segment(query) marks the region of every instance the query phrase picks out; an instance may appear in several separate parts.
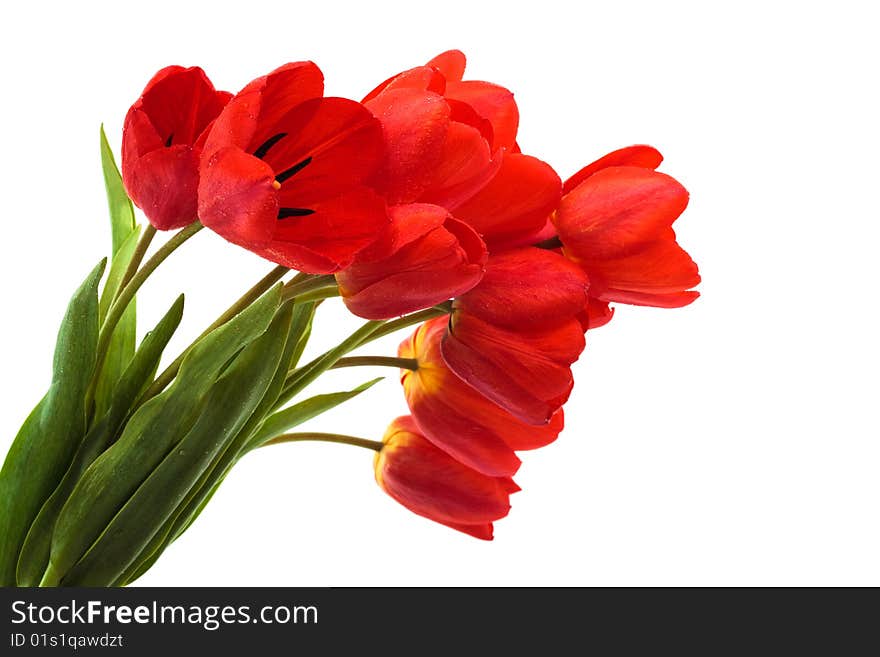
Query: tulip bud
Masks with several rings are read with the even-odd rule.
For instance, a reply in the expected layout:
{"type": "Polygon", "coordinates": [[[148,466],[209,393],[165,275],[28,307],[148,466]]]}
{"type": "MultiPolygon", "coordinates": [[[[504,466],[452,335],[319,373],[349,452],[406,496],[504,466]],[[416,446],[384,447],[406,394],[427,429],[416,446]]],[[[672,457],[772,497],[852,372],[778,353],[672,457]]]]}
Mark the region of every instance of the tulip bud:
{"type": "Polygon", "coordinates": [[[689,304],[700,295],[690,289],[700,282],[697,265],[677,243],[671,226],[688,204],[688,193],[677,181],[666,175],[641,166],[608,166],[589,174],[585,179],[580,172],[576,177],[583,180],[564,196],[554,219],[566,256],[579,264],[589,275],[591,296],[603,301],[662,307],[679,307],[689,304]]]}
{"type": "Polygon", "coordinates": [[[491,540],[493,536],[493,521],[505,517],[509,511],[509,496],[520,489],[510,477],[493,477],[482,474],[462,464],[424,438],[411,417],[403,416],[392,422],[383,439],[384,446],[376,455],[374,462],[376,480],[380,487],[393,498],[412,512],[483,540],[491,540]]]}
{"type": "Polygon", "coordinates": [[[200,152],[210,126],[231,97],[229,93],[216,90],[201,68],[170,66],[159,71],[148,83],[141,96],[130,109],[125,120],[122,145],[122,173],[126,189],[134,204],[143,210],[151,224],[162,231],[184,227],[197,219],[197,196],[200,152]]]}
{"type": "Polygon", "coordinates": [[[458,460],[485,474],[497,476],[514,474],[521,463],[513,451],[533,449],[546,445],[555,440],[563,425],[563,415],[561,409],[555,413],[547,424],[535,426],[522,421],[466,383],[448,368],[441,354],[441,341],[446,331],[447,318],[439,318],[425,323],[400,345],[399,356],[417,360],[418,369],[402,371],[401,379],[410,411],[425,437],[458,460]]]}

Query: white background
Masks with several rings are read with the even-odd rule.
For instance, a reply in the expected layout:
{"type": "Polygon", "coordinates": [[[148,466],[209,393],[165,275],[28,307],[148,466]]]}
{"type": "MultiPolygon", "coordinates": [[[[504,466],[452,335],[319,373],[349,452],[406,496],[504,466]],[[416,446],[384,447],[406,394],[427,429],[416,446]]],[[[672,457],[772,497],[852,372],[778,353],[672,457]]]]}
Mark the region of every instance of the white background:
{"type": "MultiPolygon", "coordinates": [[[[567,413],[568,426],[556,444],[525,456],[511,515],[496,525],[496,541],[485,544],[412,515],[383,494],[373,482],[370,451],[335,445],[288,445],[267,449],[242,461],[195,525],[139,583],[153,585],[880,585],[878,510],[877,341],[878,162],[877,38],[869,3],[692,3],[576,2],[286,2],[14,3],[4,7],[0,39],[2,78],[0,178],[2,182],[0,444],[3,451],[48,382],[54,336],[69,295],[110,245],[96,139],[101,120],[117,153],[124,114],[154,71],[167,64],[201,65],[220,88],[233,90],[284,62],[312,58],[325,72],[328,93],[358,98],[387,76],[456,46],[469,54],[468,77],[496,81],[514,89],[521,111],[520,145],[553,164],[564,177],[608,150],[634,143],[652,143],[667,155],[662,170],[680,179],[691,192],[691,205],[676,226],[681,242],[701,265],[703,298],[677,311],[620,307],[611,325],[590,334],[567,413]]],[[[184,323],[172,348],[175,353],[270,266],[204,230],[152,278],[138,299],[142,330],[154,323],[180,290],[188,294],[184,323]]],[[[392,370],[385,383],[309,427],[380,438],[388,421],[405,408],[392,370]]],[[[318,346],[327,346],[357,325],[335,302],[322,309],[318,346]]],[[[328,376],[321,389],[342,389],[377,374],[351,371],[328,376]]],[[[398,337],[369,352],[392,353],[398,337]]]]}

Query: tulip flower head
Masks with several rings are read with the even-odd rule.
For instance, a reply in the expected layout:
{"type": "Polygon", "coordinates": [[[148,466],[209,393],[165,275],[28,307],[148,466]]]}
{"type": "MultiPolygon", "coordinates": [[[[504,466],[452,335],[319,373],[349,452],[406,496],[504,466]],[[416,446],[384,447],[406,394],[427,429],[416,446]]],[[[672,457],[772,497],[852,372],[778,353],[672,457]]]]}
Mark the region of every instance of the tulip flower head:
{"type": "Polygon", "coordinates": [[[581,266],[590,277],[590,296],[599,301],[672,308],[690,304],[700,295],[692,290],[700,281],[697,265],[678,244],[672,225],[688,205],[688,194],[684,187],[670,176],[653,170],[662,158],[657,151],[649,147],[636,146],[614,152],[587,166],[566,182],[566,192],[553,219],[566,255],[581,266]]]}
{"type": "Polygon", "coordinates": [[[411,417],[405,415],[392,422],[383,439],[384,445],[374,458],[375,478],[380,487],[393,498],[412,512],[483,540],[491,540],[493,536],[493,522],[506,516],[510,510],[509,496],[520,489],[509,477],[493,477],[478,472],[455,460],[423,437],[411,417]]]}
{"type": "Polygon", "coordinates": [[[252,82],[236,94],[218,118],[202,154],[202,176],[199,187],[199,216],[204,224],[225,238],[274,262],[309,273],[333,273],[353,262],[357,253],[373,242],[388,220],[383,199],[365,183],[381,161],[383,150],[381,126],[363,106],[348,99],[323,97],[323,74],[312,62],[290,63],[252,82]]]}
{"type": "Polygon", "coordinates": [[[160,230],[181,228],[197,220],[197,196],[200,154],[211,125],[231,97],[230,93],[216,90],[201,68],[169,66],[156,73],[127,114],[123,130],[122,153],[122,174],[126,190],[132,201],[143,210],[151,224],[160,230]]]}

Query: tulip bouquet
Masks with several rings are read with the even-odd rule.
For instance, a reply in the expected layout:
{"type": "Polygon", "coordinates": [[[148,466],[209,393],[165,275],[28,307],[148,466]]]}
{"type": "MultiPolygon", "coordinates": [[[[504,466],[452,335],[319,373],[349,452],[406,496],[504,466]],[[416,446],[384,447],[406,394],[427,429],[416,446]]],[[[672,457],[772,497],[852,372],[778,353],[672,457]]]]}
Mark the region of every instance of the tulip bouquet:
{"type": "Polygon", "coordinates": [[[323,73],[311,62],[290,63],[254,80],[235,95],[215,89],[201,68],[166,67],[154,75],[125,118],[119,172],[103,131],[101,145],[113,238],[112,258],[97,265],[74,293],[58,333],[51,386],[21,427],[0,471],[0,584],[118,586],[133,582],[192,524],[232,467],[251,450],[291,441],[324,440],[374,450],[375,479],[384,492],[415,513],[480,539],[492,539],[493,522],[506,516],[521,452],[549,444],[563,428],[563,407],[573,387],[571,368],[585,346],[585,333],[612,320],[611,302],[670,308],[684,306],[697,298],[698,268],[677,242],[671,225],[687,206],[688,193],[676,180],[655,170],[663,158],[650,146],[631,146],[605,155],[563,182],[550,165],[522,152],[517,142],[519,113],[511,91],[493,83],[464,79],[465,55],[452,50],[384,81],[359,102],[323,95],[323,73]],[[135,295],[159,264],[204,227],[276,265],[176,358],[160,369],[163,351],[182,319],[183,296],[137,344],[135,295]],[[410,415],[392,420],[383,438],[293,431],[300,424],[368,390],[373,382],[342,392],[308,396],[307,387],[331,368],[381,365],[398,369],[410,415]],[[340,344],[310,360],[301,359],[321,304],[336,297],[363,322],[340,344]],[[377,338],[405,328],[414,329],[395,355],[349,355],[377,338]],[[157,231],[177,231],[147,258],[157,231]],[[143,229],[135,223],[135,205],[148,220],[143,229]]]}

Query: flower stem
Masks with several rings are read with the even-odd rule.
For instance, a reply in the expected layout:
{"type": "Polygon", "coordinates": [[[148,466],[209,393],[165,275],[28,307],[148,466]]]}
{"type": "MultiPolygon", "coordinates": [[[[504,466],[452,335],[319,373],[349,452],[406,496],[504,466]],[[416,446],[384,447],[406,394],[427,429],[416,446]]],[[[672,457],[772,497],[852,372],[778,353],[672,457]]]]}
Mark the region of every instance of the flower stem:
{"type": "Polygon", "coordinates": [[[385,323],[361,342],[359,346],[366,344],[374,340],[397,331],[425,321],[451,313],[452,309],[451,302],[446,302],[433,307],[413,313],[385,323]]]}
{"type": "Polygon", "coordinates": [[[352,445],[369,449],[376,451],[380,451],[383,447],[384,443],[377,441],[346,435],[327,433],[312,433],[292,433],[280,435],[262,444],[262,446],[289,442],[312,441],[317,441],[337,443],[352,445]]]}
{"type": "Polygon", "coordinates": [[[203,228],[202,224],[197,221],[178,232],[170,239],[144,264],[124,287],[120,290],[109,311],[100,330],[96,352],[95,373],[93,380],[92,387],[87,396],[87,408],[91,406],[95,384],[103,366],[114,330],[129,304],[145,281],[166,258],[189,239],[203,228]]]}
{"type": "MultiPolygon", "coordinates": [[[[332,288],[336,289],[336,284],[335,277],[331,275],[321,275],[317,276],[308,276],[302,279],[298,277],[286,284],[282,292],[282,299],[286,300],[328,288],[332,288]]],[[[331,296],[337,296],[337,292],[331,296]]],[[[319,298],[327,298],[325,297],[316,297],[319,298]]]]}
{"type": "Polygon", "coordinates": [[[293,302],[301,304],[312,301],[317,301],[341,296],[337,287],[326,287],[325,288],[317,289],[290,297],[285,295],[281,298],[288,299],[292,298],[293,302]]]}
{"type": "Polygon", "coordinates": [[[148,223],[133,253],[130,261],[117,289],[116,297],[117,299],[122,291],[136,274],[151,243],[156,234],[157,230],[153,225],[148,223]]]}
{"type": "Polygon", "coordinates": [[[186,355],[198,341],[233,318],[240,312],[249,306],[267,291],[290,270],[283,266],[278,266],[273,269],[244,294],[223,313],[158,376],[150,387],[139,400],[138,405],[148,400],[161,392],[176,376],[182,362],[186,355]]]}
{"type": "Polygon", "coordinates": [[[414,358],[403,358],[383,356],[360,356],[358,357],[347,357],[339,359],[330,369],[361,366],[382,366],[393,367],[415,371],[418,369],[418,360],[414,358]]]}
{"type": "Polygon", "coordinates": [[[337,346],[325,352],[306,364],[290,372],[275,407],[280,408],[296,395],[306,386],[332,367],[347,354],[379,337],[432,318],[448,314],[451,310],[450,301],[437,306],[402,317],[392,321],[368,321],[337,346]]]}

